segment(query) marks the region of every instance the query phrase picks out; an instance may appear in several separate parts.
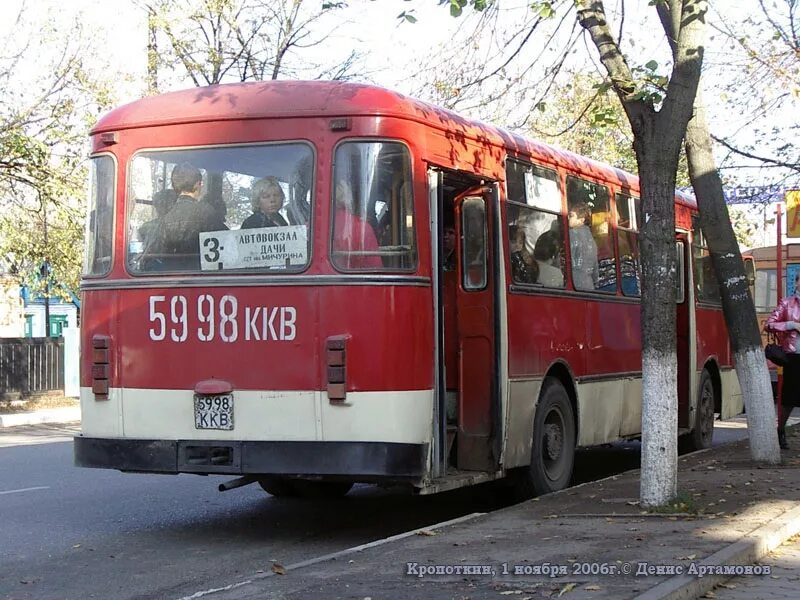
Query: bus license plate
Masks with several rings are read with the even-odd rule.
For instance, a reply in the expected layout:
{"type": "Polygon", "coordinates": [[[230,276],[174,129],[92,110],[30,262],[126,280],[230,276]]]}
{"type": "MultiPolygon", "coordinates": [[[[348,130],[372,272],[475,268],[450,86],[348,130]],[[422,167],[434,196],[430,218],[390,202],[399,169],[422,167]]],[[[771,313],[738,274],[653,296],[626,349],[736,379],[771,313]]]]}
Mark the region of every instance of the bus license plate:
{"type": "Polygon", "coordinates": [[[196,394],[194,397],[194,411],[195,425],[196,429],[234,430],[233,411],[233,398],[232,394],[209,395],[202,395],[196,394]]]}

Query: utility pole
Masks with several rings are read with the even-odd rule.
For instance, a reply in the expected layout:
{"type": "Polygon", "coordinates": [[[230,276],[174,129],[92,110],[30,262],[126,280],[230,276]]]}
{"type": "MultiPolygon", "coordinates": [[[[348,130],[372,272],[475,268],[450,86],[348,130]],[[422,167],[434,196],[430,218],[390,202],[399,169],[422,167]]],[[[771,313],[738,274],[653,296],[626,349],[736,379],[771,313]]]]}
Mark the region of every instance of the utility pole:
{"type": "Polygon", "coordinates": [[[50,317],[49,294],[49,252],[48,237],[47,214],[47,201],[45,197],[42,202],[43,210],[44,248],[44,264],[42,269],[45,283],[44,292],[45,324],[45,337],[50,337],[50,317]]]}

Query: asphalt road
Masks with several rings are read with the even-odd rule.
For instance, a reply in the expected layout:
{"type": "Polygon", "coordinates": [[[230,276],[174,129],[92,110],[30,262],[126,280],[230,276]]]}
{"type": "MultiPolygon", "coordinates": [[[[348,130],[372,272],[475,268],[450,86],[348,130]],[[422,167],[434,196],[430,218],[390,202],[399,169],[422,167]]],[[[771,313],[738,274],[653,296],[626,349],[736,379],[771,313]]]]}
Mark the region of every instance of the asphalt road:
{"type": "MultiPolygon", "coordinates": [[[[270,570],[273,560],[286,565],[475,512],[486,512],[503,506],[496,487],[489,485],[420,498],[371,486],[357,486],[346,498],[332,502],[272,498],[255,485],[221,493],[215,488],[225,477],[137,475],[72,467],[71,430],[41,426],[0,431],[0,599],[58,599],[99,598],[110,600],[137,598],[185,598],[199,591],[234,583],[260,570],[270,570]]],[[[575,483],[604,477],[639,466],[639,444],[629,442],[577,453],[575,483]]],[[[738,438],[746,435],[745,427],[725,425],[714,438],[738,438]]]]}

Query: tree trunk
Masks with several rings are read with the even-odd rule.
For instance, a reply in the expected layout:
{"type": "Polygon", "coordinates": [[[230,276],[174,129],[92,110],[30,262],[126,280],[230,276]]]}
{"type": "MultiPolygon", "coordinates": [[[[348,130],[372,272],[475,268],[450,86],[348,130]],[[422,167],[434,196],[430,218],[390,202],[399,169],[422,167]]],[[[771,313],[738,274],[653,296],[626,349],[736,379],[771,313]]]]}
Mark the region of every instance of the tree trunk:
{"type": "Polygon", "coordinates": [[[694,114],[688,125],[685,144],[690,178],[696,195],[700,216],[700,223],[708,244],[715,273],[719,283],[724,315],[734,355],[736,370],[746,407],[752,460],[776,465],[780,461],[780,452],[778,444],[770,378],[762,347],[753,300],[751,296],[741,256],[724,199],[721,181],[713,157],[711,138],[707,126],[701,92],[697,92],[694,114]]]}
{"type": "MultiPolygon", "coordinates": [[[[676,261],[674,231],[674,171],[660,157],[653,160],[640,156],[639,163],[643,216],[640,228],[642,275],[641,329],[642,335],[642,445],[640,499],[642,506],[656,506],[665,504],[677,495],[677,367],[675,317],[676,261]]],[[[649,154],[658,154],[662,148],[651,142],[649,154]]]]}
{"type": "Polygon", "coordinates": [[[589,33],[631,124],[638,167],[643,215],[640,225],[641,261],[643,270],[641,308],[643,398],[642,403],[642,453],[640,499],[643,506],[656,506],[665,504],[677,495],[677,367],[675,317],[676,262],[674,233],[675,223],[675,182],[679,153],[699,80],[703,56],[702,41],[707,4],[705,0],[668,0],[656,3],[656,9],[668,19],[665,26],[675,57],[672,73],[659,110],[652,94],[643,96],[607,22],[602,0],[576,0],[580,25],[589,33]]]}

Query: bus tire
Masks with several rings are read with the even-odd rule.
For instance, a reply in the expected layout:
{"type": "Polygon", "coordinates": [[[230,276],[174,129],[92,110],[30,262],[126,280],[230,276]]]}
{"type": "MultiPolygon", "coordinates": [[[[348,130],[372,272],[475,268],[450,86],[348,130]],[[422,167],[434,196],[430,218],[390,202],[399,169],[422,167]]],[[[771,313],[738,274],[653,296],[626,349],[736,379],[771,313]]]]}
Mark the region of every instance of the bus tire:
{"type": "Polygon", "coordinates": [[[546,377],[543,383],[534,419],[531,461],[529,469],[533,490],[537,496],[566,488],[571,480],[574,462],[576,435],[573,409],[567,392],[562,383],[554,377],[546,377]]]}
{"type": "Polygon", "coordinates": [[[711,447],[713,439],[715,396],[713,381],[710,374],[705,368],[701,374],[698,390],[695,418],[692,431],[686,435],[685,445],[690,452],[711,447]]]}
{"type": "Polygon", "coordinates": [[[269,477],[264,477],[259,479],[258,482],[262,489],[269,494],[275,497],[294,497],[299,495],[292,480],[284,477],[271,476],[269,477]]]}
{"type": "Polygon", "coordinates": [[[566,390],[561,382],[553,377],[546,377],[543,383],[534,419],[530,465],[526,468],[513,469],[509,474],[511,489],[510,501],[518,501],[566,488],[571,480],[574,461],[576,434],[573,408],[566,390]]]}
{"type": "Polygon", "coordinates": [[[353,482],[341,481],[323,481],[303,479],[297,479],[291,482],[297,494],[300,498],[319,499],[328,499],[339,498],[345,496],[353,486],[353,482]]]}

